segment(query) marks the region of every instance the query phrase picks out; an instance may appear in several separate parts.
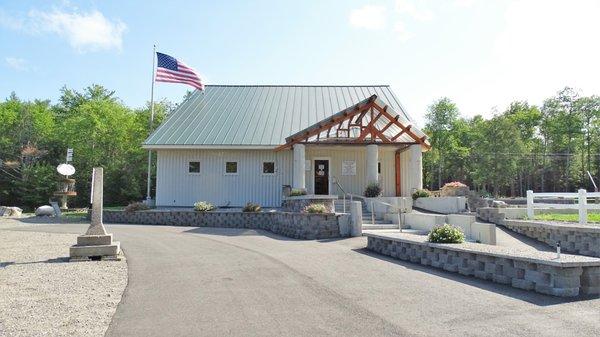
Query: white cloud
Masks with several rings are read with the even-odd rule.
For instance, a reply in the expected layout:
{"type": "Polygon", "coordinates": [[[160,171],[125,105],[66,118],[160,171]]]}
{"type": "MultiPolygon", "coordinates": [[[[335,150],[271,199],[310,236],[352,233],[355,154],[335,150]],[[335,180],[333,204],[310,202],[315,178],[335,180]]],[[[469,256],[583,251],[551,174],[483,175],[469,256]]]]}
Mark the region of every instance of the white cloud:
{"type": "Polygon", "coordinates": [[[6,57],[5,60],[6,64],[11,68],[18,71],[26,71],[30,68],[28,68],[26,60],[21,58],[11,57],[6,57]]]}
{"type": "Polygon", "coordinates": [[[366,5],[362,7],[351,11],[349,18],[349,21],[351,25],[359,28],[363,28],[373,30],[383,29],[385,27],[387,19],[385,6],[375,5],[366,5]]]}
{"type": "Polygon", "coordinates": [[[401,41],[406,41],[411,38],[412,38],[413,34],[407,31],[403,22],[399,21],[397,21],[394,25],[394,30],[397,35],[398,39],[401,41]]]}
{"type": "Polygon", "coordinates": [[[28,16],[32,21],[34,29],[40,32],[48,32],[55,33],[68,40],[69,44],[79,52],[105,50],[115,49],[120,50],[122,47],[122,36],[126,29],[126,25],[119,20],[112,21],[107,18],[100,12],[96,10],[86,13],[60,11],[56,9],[50,12],[44,12],[36,10],[30,11],[28,16]]]}
{"type": "Polygon", "coordinates": [[[55,34],[67,40],[72,47],[79,52],[95,51],[116,49],[121,51],[122,45],[122,37],[127,28],[126,24],[119,20],[112,20],[104,16],[101,12],[94,10],[87,12],[81,12],[74,9],[54,9],[50,11],[42,11],[34,9],[29,11],[27,16],[15,14],[10,15],[0,10],[0,25],[10,29],[34,35],[49,34],[55,34]]]}
{"type": "Polygon", "coordinates": [[[406,14],[416,20],[421,21],[430,21],[434,18],[433,12],[424,7],[423,2],[421,2],[418,7],[413,0],[396,0],[396,11],[401,14],[406,14]]]}
{"type": "Polygon", "coordinates": [[[477,0],[454,0],[454,5],[458,7],[470,7],[474,5],[476,1],[477,0]]]}

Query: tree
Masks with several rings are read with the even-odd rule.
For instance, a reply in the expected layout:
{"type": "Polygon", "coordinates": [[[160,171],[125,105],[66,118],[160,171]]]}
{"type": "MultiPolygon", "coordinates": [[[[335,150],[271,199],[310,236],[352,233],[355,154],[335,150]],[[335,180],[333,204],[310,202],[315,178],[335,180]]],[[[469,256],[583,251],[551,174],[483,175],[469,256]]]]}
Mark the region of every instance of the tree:
{"type": "Polygon", "coordinates": [[[519,160],[524,148],[517,126],[507,118],[503,116],[498,116],[481,124],[481,136],[474,150],[478,157],[477,164],[474,171],[474,180],[477,184],[490,187],[492,192],[496,196],[500,195],[501,191],[510,188],[518,169],[519,160]]]}
{"type": "MultiPolygon", "coordinates": [[[[569,191],[572,184],[573,168],[572,163],[575,146],[577,139],[581,136],[583,124],[580,112],[577,109],[576,102],[579,96],[572,88],[566,87],[558,92],[556,96],[545,100],[542,107],[543,118],[541,128],[545,138],[545,150],[553,154],[553,158],[564,158],[564,161],[555,162],[550,166],[554,166],[554,172],[557,173],[552,181],[560,183],[565,191],[569,191]]],[[[558,188],[555,184],[554,189],[558,188]]]]}
{"type": "MultiPolygon", "coordinates": [[[[444,168],[444,159],[450,147],[452,141],[451,137],[453,128],[458,119],[459,113],[458,108],[449,98],[445,97],[439,99],[429,106],[428,111],[426,114],[426,125],[425,127],[430,136],[432,148],[434,149],[437,161],[438,171],[438,188],[440,188],[442,183],[442,176],[444,168]]],[[[430,164],[434,164],[433,160],[430,164]]],[[[433,180],[432,183],[432,188],[433,190],[433,180]]]]}
{"type": "MultiPolygon", "coordinates": [[[[584,136],[581,139],[581,166],[582,170],[581,181],[581,186],[586,186],[589,188],[593,188],[592,184],[588,181],[587,172],[592,172],[592,149],[595,143],[600,154],[600,124],[600,96],[592,96],[590,97],[582,97],[576,100],[574,104],[579,112],[580,112],[583,124],[582,132],[584,136]]],[[[600,170],[598,174],[600,177],[600,170]]],[[[600,161],[600,155],[598,157],[600,161]]]]}

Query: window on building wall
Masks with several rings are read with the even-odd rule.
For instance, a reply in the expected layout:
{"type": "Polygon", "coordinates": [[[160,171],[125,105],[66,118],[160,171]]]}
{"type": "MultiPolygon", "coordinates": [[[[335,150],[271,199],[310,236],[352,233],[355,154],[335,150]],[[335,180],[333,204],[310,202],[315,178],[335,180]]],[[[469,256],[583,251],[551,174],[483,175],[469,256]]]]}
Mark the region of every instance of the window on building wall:
{"type": "Polygon", "coordinates": [[[198,161],[190,161],[188,165],[188,173],[193,173],[197,174],[200,173],[200,162],[198,161]]]}
{"type": "Polygon", "coordinates": [[[381,162],[378,162],[378,174],[381,174],[381,162]]]}
{"type": "Polygon", "coordinates": [[[269,162],[263,162],[262,165],[262,173],[265,174],[274,174],[275,172],[275,162],[267,161],[269,162]]]}
{"type": "Polygon", "coordinates": [[[227,161],[225,164],[225,174],[237,174],[238,172],[238,162],[232,161],[227,161]]]}

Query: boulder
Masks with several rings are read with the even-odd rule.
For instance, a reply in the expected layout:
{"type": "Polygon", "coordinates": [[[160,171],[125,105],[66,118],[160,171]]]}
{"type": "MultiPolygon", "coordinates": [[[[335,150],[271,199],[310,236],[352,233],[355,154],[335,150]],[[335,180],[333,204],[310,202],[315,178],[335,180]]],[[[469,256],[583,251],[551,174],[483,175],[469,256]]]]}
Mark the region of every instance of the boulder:
{"type": "Polygon", "coordinates": [[[54,209],[53,207],[48,205],[38,207],[35,211],[35,215],[38,216],[51,216],[55,215],[54,209]]]}
{"type": "Polygon", "coordinates": [[[0,216],[5,217],[21,217],[22,213],[22,209],[21,209],[18,207],[12,207],[0,206],[0,216]]]}
{"type": "Polygon", "coordinates": [[[497,208],[507,208],[508,205],[504,201],[494,200],[492,203],[492,207],[497,208]]]}

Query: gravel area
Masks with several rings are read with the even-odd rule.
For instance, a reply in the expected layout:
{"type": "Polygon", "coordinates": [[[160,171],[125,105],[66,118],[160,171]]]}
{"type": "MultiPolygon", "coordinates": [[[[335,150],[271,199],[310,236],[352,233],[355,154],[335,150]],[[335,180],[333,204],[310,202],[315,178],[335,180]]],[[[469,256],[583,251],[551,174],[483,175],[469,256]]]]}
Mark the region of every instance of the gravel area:
{"type": "Polygon", "coordinates": [[[127,265],[125,260],[113,261],[68,262],[69,246],[75,243],[77,234],[63,234],[13,231],[4,229],[11,227],[19,227],[8,221],[0,221],[0,247],[0,336],[103,336],[106,331],[127,284],[127,265]]]}

